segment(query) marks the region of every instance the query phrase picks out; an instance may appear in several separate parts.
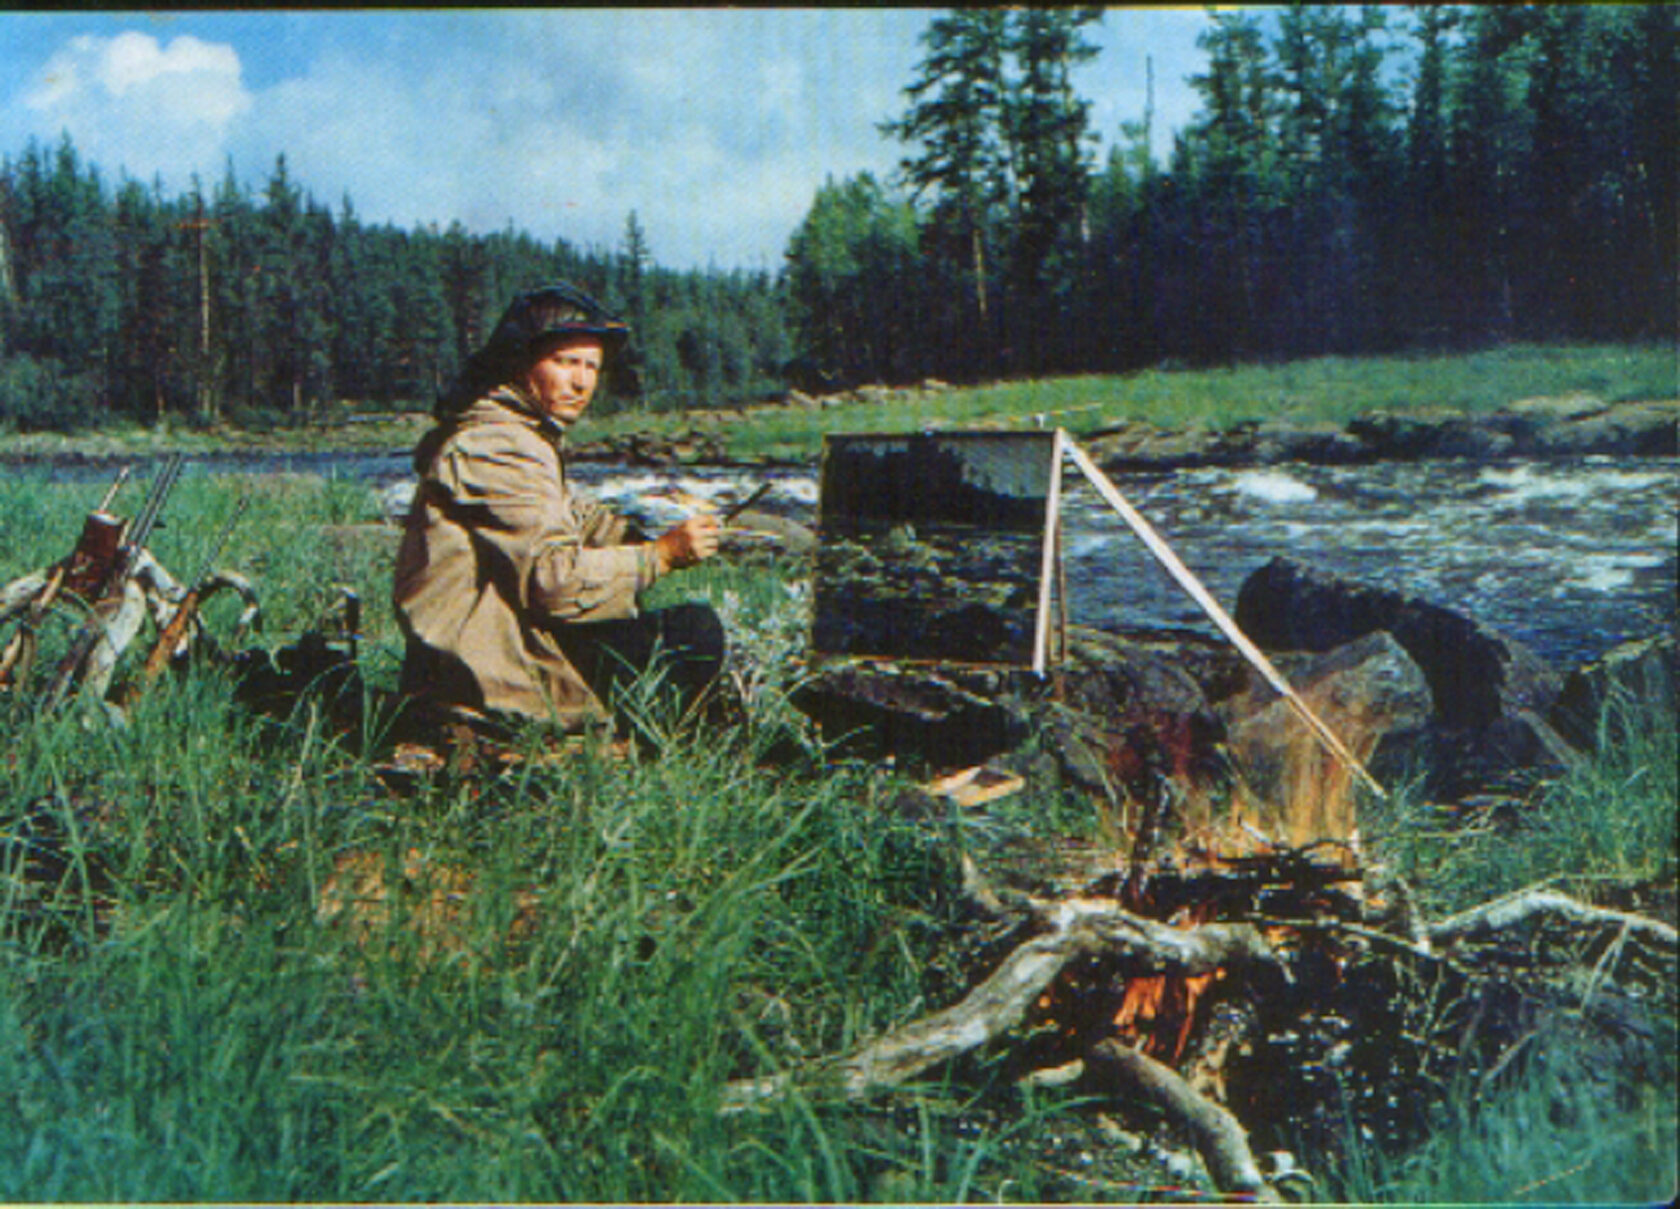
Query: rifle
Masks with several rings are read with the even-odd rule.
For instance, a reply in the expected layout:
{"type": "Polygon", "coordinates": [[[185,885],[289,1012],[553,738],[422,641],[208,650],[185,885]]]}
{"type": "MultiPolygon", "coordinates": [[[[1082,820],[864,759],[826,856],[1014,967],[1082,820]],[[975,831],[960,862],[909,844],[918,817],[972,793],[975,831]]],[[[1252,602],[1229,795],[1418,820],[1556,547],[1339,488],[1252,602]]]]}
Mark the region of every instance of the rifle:
{"type": "Polygon", "coordinates": [[[185,456],[177,452],[168,459],[153,483],[139,513],[129,526],[114,556],[100,574],[93,576],[87,598],[94,611],[77,635],[70,648],[59,664],[42,697],[41,710],[49,712],[57,708],[68,695],[83,667],[105,633],[105,623],[98,609],[109,598],[121,592],[181,472],[185,456]]]}
{"type": "Polygon", "coordinates": [[[117,531],[119,522],[107,512],[130,472],[129,467],[124,467],[108,489],[97,508],[85,518],[83,530],[71,554],[53,567],[44,586],[31,602],[24,617],[0,654],[0,690],[9,689],[13,684],[27,681],[34,660],[36,632],[42,620],[68,583],[75,592],[74,580],[79,580],[90,567],[107,562],[116,553],[117,543],[110,539],[117,531]]]}
{"type": "Polygon", "coordinates": [[[124,693],[125,703],[134,699],[154,681],[178,650],[197,617],[201,603],[214,573],[214,567],[247,506],[248,497],[242,497],[212,547],[199,574],[158,636],[136,680],[124,693]]]}

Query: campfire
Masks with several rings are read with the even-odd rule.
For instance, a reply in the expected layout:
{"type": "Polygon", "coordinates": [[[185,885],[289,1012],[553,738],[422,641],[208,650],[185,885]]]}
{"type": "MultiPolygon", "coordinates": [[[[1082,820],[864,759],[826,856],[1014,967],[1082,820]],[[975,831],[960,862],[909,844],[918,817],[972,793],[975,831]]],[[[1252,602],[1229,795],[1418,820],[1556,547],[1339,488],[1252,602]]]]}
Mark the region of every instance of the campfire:
{"type": "MultiPolygon", "coordinates": [[[[1339,1145],[1351,1110],[1365,1136],[1393,1145],[1418,1138],[1428,1104],[1451,1078],[1471,1075],[1486,1084],[1517,1064],[1547,1008],[1569,1003],[1569,970],[1535,967],[1521,980],[1488,954],[1515,948],[1533,952],[1532,934],[1562,930],[1579,940],[1573,952],[1602,958],[1606,936],[1639,949],[1672,979],[1676,930],[1656,920],[1595,908],[1546,890],[1523,894],[1432,924],[1416,917],[1405,886],[1362,860],[1351,776],[1296,780],[1312,789],[1275,810],[1238,790],[1221,813],[1208,795],[1132,804],[1111,869],[1054,898],[994,885],[970,860],[965,863],[967,898],[990,929],[1007,928],[1011,945],[961,1001],[847,1054],[731,1085],[726,1105],[737,1112],[792,1092],[857,1100],[889,1092],[930,1068],[982,1045],[1002,1047],[1021,1082],[1067,1083],[1114,1104],[1146,1105],[1197,1152],[1215,1191],[1247,1198],[1279,1199],[1311,1179],[1289,1163],[1286,1149],[1306,1137],[1327,1151],[1339,1145]],[[1298,844],[1268,835],[1262,821],[1290,836],[1335,820],[1341,832],[1298,844]]],[[[1319,750],[1302,746],[1299,759],[1316,763],[1319,750]]]]}

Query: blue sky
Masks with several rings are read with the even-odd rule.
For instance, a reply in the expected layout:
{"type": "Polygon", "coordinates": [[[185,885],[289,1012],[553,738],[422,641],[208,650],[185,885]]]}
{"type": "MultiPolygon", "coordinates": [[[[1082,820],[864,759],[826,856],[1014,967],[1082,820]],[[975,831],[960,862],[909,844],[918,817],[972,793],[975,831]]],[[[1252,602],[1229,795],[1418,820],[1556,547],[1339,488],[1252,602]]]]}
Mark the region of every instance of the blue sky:
{"type": "MultiPolygon", "coordinates": [[[[899,116],[933,9],[431,9],[65,12],[0,12],[0,155],[15,157],[32,138],[50,146],[65,132],[111,183],[122,174],[184,192],[194,173],[213,186],[231,163],[240,182],[260,190],[283,152],[294,181],[335,211],[347,195],[364,222],[461,224],[479,233],[508,226],[583,246],[617,247],[634,209],[657,262],[673,267],[775,268],[823,179],[867,170],[887,178],[905,149],[877,132],[878,123],[899,116]]],[[[1092,35],[1103,51],[1076,79],[1105,150],[1145,111],[1145,58],[1154,61],[1157,149],[1197,108],[1186,78],[1205,65],[1195,39],[1209,24],[1203,8],[1112,9],[1092,35]]]]}

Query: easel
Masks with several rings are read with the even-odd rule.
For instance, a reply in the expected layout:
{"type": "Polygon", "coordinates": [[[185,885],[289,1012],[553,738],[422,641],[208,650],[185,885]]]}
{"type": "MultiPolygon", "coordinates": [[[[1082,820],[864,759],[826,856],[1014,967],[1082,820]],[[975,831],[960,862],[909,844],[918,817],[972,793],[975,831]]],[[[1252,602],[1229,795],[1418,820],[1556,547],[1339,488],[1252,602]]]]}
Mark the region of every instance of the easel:
{"type": "Polygon", "coordinates": [[[1108,505],[1114,509],[1151,554],[1310,730],[1317,742],[1379,798],[1387,797],[1383,788],[1335,733],[1318,717],[1140,513],[1063,428],[1029,432],[925,432],[916,437],[903,434],[831,434],[825,443],[821,493],[825,512],[821,527],[828,529],[827,507],[832,503],[842,532],[862,518],[877,528],[913,512],[918,524],[975,527],[987,513],[1031,520],[1011,531],[1038,540],[1036,569],[1025,560],[1021,580],[1036,578],[1030,645],[1024,640],[1000,657],[998,651],[930,653],[887,640],[880,645],[819,642],[818,631],[847,615],[838,603],[824,613],[819,569],[818,622],[813,622],[812,650],[820,654],[907,661],[1027,667],[1042,680],[1066,651],[1066,597],[1061,554],[1062,474],[1070,459],[1108,505]],[[947,467],[944,476],[917,477],[913,457],[919,442],[930,463],[947,467]],[[987,464],[1001,449],[1017,469],[1013,474],[987,464]],[[949,474],[949,459],[960,464],[960,474],[949,474]],[[838,447],[840,470],[830,479],[838,447]],[[1042,521],[1033,502],[1043,498],[1042,521]],[[949,507],[929,509],[930,498],[949,507]],[[894,504],[908,500],[912,506],[899,511],[894,504]]]}
{"type": "MultiPolygon", "coordinates": [[[[1119,515],[1150,552],[1235,647],[1286,702],[1328,752],[1345,765],[1379,799],[1387,798],[1383,787],[1327,725],[1311,709],[1258,647],[1250,640],[1142,514],[1130,502],[1087,453],[1062,430],[1057,429],[1055,444],[1058,468],[1064,452],[1099,494],[1119,515]]],[[[1041,675],[1047,662],[1048,644],[1049,593],[1053,562],[1059,563],[1059,474],[1052,474],[1040,619],[1041,632],[1033,666],[1041,675]]]]}

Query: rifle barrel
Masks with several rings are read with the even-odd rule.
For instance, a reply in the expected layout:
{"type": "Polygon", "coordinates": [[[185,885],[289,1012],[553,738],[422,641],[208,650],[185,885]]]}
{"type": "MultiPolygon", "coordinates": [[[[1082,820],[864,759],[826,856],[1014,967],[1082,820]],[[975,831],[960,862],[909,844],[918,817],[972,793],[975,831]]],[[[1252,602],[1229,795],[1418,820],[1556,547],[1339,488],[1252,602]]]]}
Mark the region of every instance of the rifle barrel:
{"type": "Polygon", "coordinates": [[[126,544],[136,549],[144,545],[160,516],[167,499],[180,475],[184,462],[184,455],[177,452],[169,457],[149,491],[140,513],[131,524],[126,544]]]}
{"type": "Polygon", "coordinates": [[[120,470],[95,511],[102,512],[108,511],[114,501],[116,496],[130,475],[131,470],[130,466],[124,466],[120,470]]]}
{"type": "Polygon", "coordinates": [[[248,505],[249,497],[241,497],[232,515],[215,540],[201,570],[178,605],[175,613],[160,631],[135,683],[129,686],[124,696],[124,703],[131,700],[152,683],[168,664],[195,621],[216,562],[248,505]]]}

